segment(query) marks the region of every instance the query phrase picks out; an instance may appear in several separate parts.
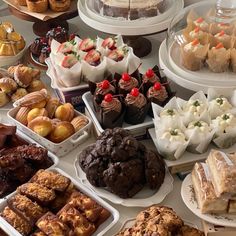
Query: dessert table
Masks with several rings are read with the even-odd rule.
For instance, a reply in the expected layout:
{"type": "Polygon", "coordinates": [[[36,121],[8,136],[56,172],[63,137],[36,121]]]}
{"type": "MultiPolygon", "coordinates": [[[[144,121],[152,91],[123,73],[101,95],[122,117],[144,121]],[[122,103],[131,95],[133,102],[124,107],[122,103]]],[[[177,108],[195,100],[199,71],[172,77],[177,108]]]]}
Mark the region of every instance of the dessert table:
{"type": "MultiPolygon", "coordinates": [[[[173,190],[165,199],[161,204],[168,206],[173,207],[177,214],[185,220],[201,228],[201,223],[200,219],[190,212],[185,205],[182,200],[180,192],[181,186],[182,181],[176,176],[174,176],[174,186],[173,190]]],[[[13,23],[17,31],[21,32],[22,36],[23,34],[28,45],[34,40],[35,36],[33,33],[32,24],[31,22],[24,21],[17,18],[13,16],[6,10],[2,11],[0,9],[0,21],[9,21],[13,23]]],[[[84,148],[95,141],[95,137],[91,134],[91,138],[86,142],[81,145],[64,157],[60,159],[58,167],[65,171],[71,176],[76,178],[76,174],[74,166],[74,162],[79,152],[84,148]]],[[[153,48],[152,53],[142,59],[143,64],[142,65],[143,70],[158,64],[158,53],[160,42],[164,40],[166,32],[156,35],[146,37],[152,42],[153,48]]],[[[96,36],[105,37],[105,34],[94,30],[89,27],[82,22],[78,16],[68,21],[70,25],[70,31],[74,33],[78,33],[83,39],[87,36],[94,37],[96,36]]],[[[112,204],[120,213],[120,218],[118,224],[114,227],[107,233],[104,235],[110,236],[115,234],[120,228],[125,221],[131,218],[134,218],[137,214],[143,208],[129,208],[118,205],[112,204]]],[[[194,93],[179,86],[171,83],[173,90],[177,91],[177,96],[184,98],[188,98],[194,93]]],[[[151,149],[155,149],[154,145],[151,139],[149,139],[142,142],[151,149]]],[[[44,80],[48,84],[50,84],[50,79],[43,73],[44,80]]],[[[6,114],[6,110],[0,108],[0,116],[6,114]]]]}

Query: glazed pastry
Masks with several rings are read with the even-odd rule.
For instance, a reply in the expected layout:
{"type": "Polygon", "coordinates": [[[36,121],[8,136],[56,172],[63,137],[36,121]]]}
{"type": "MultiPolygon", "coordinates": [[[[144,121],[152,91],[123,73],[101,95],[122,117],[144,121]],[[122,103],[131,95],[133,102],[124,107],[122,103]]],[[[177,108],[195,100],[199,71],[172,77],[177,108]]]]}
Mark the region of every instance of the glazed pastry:
{"type": "Polygon", "coordinates": [[[13,211],[7,206],[7,208],[6,206],[1,214],[2,217],[11,225],[20,233],[24,236],[26,236],[31,232],[32,228],[32,226],[26,220],[22,218],[17,214],[13,211]]]}
{"type": "Polygon", "coordinates": [[[7,94],[2,91],[0,91],[0,107],[3,107],[4,106],[10,101],[8,96],[7,95],[7,94]]]}
{"type": "Polygon", "coordinates": [[[42,116],[47,117],[48,115],[48,113],[46,109],[44,108],[32,108],[34,109],[30,110],[27,116],[27,120],[29,124],[33,119],[35,119],[37,117],[42,116]]]}
{"type": "Polygon", "coordinates": [[[82,116],[78,116],[74,118],[73,119],[71,122],[71,123],[74,127],[75,131],[76,132],[80,130],[88,124],[88,119],[86,117],[82,116]]]}
{"type": "Polygon", "coordinates": [[[54,191],[55,190],[51,190],[36,183],[27,183],[18,187],[17,190],[18,193],[23,195],[27,197],[33,201],[35,201],[40,204],[43,205],[47,205],[55,199],[56,195],[54,191]]]}
{"type": "Polygon", "coordinates": [[[71,4],[71,0],[49,0],[49,4],[52,11],[58,12],[62,12],[67,10],[69,9],[71,4]]]}
{"type": "Polygon", "coordinates": [[[1,91],[5,92],[6,93],[10,93],[14,92],[17,88],[17,85],[15,81],[11,78],[5,77],[7,78],[1,78],[0,81],[0,87],[1,91]]]}
{"type": "Polygon", "coordinates": [[[7,40],[9,40],[11,42],[15,43],[16,47],[18,51],[18,52],[22,50],[22,48],[23,50],[25,46],[25,42],[23,37],[18,33],[14,31],[7,34],[7,40]]]}
{"type": "Polygon", "coordinates": [[[70,122],[64,121],[62,121],[53,129],[48,138],[49,138],[49,140],[55,143],[59,143],[63,141],[75,133],[75,130],[73,126],[70,122]]]}
{"type": "Polygon", "coordinates": [[[30,182],[33,182],[48,188],[56,191],[63,192],[67,189],[70,184],[71,180],[66,177],[58,173],[52,171],[46,170],[40,170],[31,178],[30,182]]]}
{"type": "Polygon", "coordinates": [[[55,118],[57,118],[61,120],[62,121],[69,121],[69,122],[73,119],[74,115],[74,108],[70,103],[66,103],[64,104],[63,104],[57,107],[57,108],[55,112],[55,118]]]}
{"type": "Polygon", "coordinates": [[[201,231],[197,229],[187,225],[186,225],[182,226],[182,227],[180,231],[180,235],[183,236],[204,236],[205,234],[201,231]]]}
{"type": "Polygon", "coordinates": [[[26,107],[20,107],[20,108],[17,113],[15,117],[15,119],[24,125],[27,125],[28,123],[27,118],[29,111],[30,113],[30,108],[26,107]]]}
{"type": "Polygon", "coordinates": [[[49,118],[53,118],[57,108],[58,107],[60,103],[58,99],[54,98],[50,98],[47,103],[45,109],[46,107],[46,109],[48,112],[48,116],[49,118]]]}
{"type": "Polygon", "coordinates": [[[45,107],[46,103],[48,99],[48,93],[46,89],[42,89],[42,90],[30,93],[25,96],[19,100],[14,103],[16,104],[14,105],[23,107],[21,106],[32,108],[41,108],[45,107]]]}
{"type": "Polygon", "coordinates": [[[43,137],[45,137],[52,132],[52,128],[53,129],[51,120],[47,117],[43,116],[38,116],[38,117],[34,119],[30,122],[28,123],[28,127],[32,130],[39,135],[43,137]]]}
{"type": "Polygon", "coordinates": [[[30,93],[37,91],[41,91],[40,90],[45,88],[45,87],[44,83],[40,80],[33,80],[29,85],[27,88],[27,91],[30,93]]]}
{"type": "Polygon", "coordinates": [[[45,233],[39,230],[38,230],[32,234],[30,235],[33,236],[47,236],[45,233]]]}
{"type": "Polygon", "coordinates": [[[48,7],[48,1],[46,0],[26,0],[27,6],[29,11],[33,12],[42,13],[47,11],[48,7]]]}
{"type": "Polygon", "coordinates": [[[127,73],[123,73],[122,76],[123,77],[119,80],[118,85],[119,89],[119,93],[126,95],[127,94],[130,92],[131,92],[131,90],[139,85],[138,82],[138,80],[133,77],[132,77],[127,73]]]}
{"type": "Polygon", "coordinates": [[[19,51],[18,52],[17,46],[15,42],[1,41],[0,42],[0,56],[13,56],[17,55],[19,51]]]}
{"type": "Polygon", "coordinates": [[[198,205],[202,213],[206,214],[207,213],[225,213],[227,209],[228,204],[228,200],[227,199],[219,198],[217,197],[213,186],[212,181],[208,167],[205,163],[196,163],[193,170],[191,174],[193,186],[195,191],[195,195],[197,200],[198,205]]]}
{"type": "Polygon", "coordinates": [[[11,95],[11,99],[13,103],[20,99],[21,98],[28,94],[27,90],[24,88],[19,88],[15,91],[16,92],[11,95]]]}

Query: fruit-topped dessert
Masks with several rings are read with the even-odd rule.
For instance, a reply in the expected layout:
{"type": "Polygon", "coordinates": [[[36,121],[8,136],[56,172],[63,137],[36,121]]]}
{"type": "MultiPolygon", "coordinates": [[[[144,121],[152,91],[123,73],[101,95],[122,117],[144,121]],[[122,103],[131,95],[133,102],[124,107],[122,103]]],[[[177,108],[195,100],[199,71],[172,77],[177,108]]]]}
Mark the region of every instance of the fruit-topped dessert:
{"type": "Polygon", "coordinates": [[[89,64],[92,66],[98,66],[101,62],[101,53],[98,51],[94,49],[91,50],[85,55],[84,60],[89,64]]]}
{"type": "Polygon", "coordinates": [[[146,115],[148,111],[149,105],[145,96],[141,93],[140,92],[138,88],[133,88],[130,93],[128,93],[125,99],[126,108],[125,121],[130,124],[137,125],[135,124],[143,123],[145,119],[146,115]]]}
{"type": "Polygon", "coordinates": [[[118,83],[118,87],[119,93],[125,95],[129,93],[134,88],[139,86],[138,80],[127,73],[123,73],[121,78],[118,83]]]}
{"type": "Polygon", "coordinates": [[[122,61],[127,53],[127,49],[126,51],[125,47],[121,47],[123,48],[117,48],[109,52],[107,57],[117,62],[122,61]]]}
{"type": "Polygon", "coordinates": [[[108,38],[107,38],[104,40],[103,41],[101,46],[106,49],[113,50],[115,50],[117,48],[116,44],[116,40],[114,38],[110,37],[108,38]]]}
{"type": "Polygon", "coordinates": [[[155,84],[156,82],[160,82],[160,79],[159,78],[155,73],[153,69],[149,68],[145,73],[144,75],[143,73],[142,80],[143,90],[144,94],[146,94],[149,88],[155,84]]]}
{"type": "Polygon", "coordinates": [[[198,27],[203,31],[207,32],[209,28],[209,24],[201,17],[200,17],[197,19],[192,23],[196,24],[194,25],[198,27]]]}
{"type": "Polygon", "coordinates": [[[100,106],[100,110],[98,111],[99,119],[103,128],[110,128],[119,127],[121,126],[123,122],[124,112],[124,107],[121,102],[117,97],[115,97],[110,93],[109,93],[105,95],[103,101],[102,101],[100,106]]]}
{"type": "Polygon", "coordinates": [[[66,42],[67,41],[69,37],[68,35],[68,31],[64,28],[61,27],[61,26],[57,26],[59,27],[54,28],[47,32],[46,37],[48,40],[48,44],[51,45],[51,41],[54,39],[60,43],[66,42]]]}
{"type": "Polygon", "coordinates": [[[82,40],[79,45],[79,48],[78,49],[84,52],[89,52],[91,50],[96,48],[96,46],[95,41],[90,38],[85,38],[87,39],[82,40]]]}
{"type": "Polygon", "coordinates": [[[80,59],[74,54],[73,53],[65,55],[62,61],[61,65],[65,68],[70,68],[74,66],[78,61],[80,59]]]}
{"type": "Polygon", "coordinates": [[[103,81],[96,84],[96,89],[94,95],[94,100],[97,104],[101,104],[102,100],[103,100],[105,95],[109,93],[111,94],[115,94],[116,89],[115,88],[108,80],[103,80],[103,81]]]}

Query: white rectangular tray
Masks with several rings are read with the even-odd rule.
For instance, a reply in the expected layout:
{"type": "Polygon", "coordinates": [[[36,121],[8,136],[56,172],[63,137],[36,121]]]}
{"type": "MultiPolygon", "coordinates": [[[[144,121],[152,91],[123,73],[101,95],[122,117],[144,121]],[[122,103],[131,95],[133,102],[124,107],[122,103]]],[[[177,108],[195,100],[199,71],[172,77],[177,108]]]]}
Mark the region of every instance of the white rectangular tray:
{"type": "MultiPolygon", "coordinates": [[[[130,130],[131,134],[136,137],[138,137],[146,135],[148,129],[154,126],[153,121],[153,120],[150,116],[146,116],[145,120],[142,124],[132,125],[128,124],[124,122],[122,128],[130,130]]],[[[82,98],[91,117],[98,132],[99,133],[101,134],[104,130],[98,120],[96,116],[96,113],[93,104],[92,98],[92,94],[90,92],[86,92],[88,93],[83,94],[82,98]]]]}
{"type": "MultiPolygon", "coordinates": [[[[104,234],[118,222],[119,218],[119,212],[114,208],[92,192],[89,189],[79,182],[78,182],[73,178],[60,169],[58,168],[50,168],[50,170],[52,170],[61,174],[69,178],[77,188],[80,191],[90,197],[103,207],[107,209],[111,214],[111,216],[101,225],[99,227],[93,235],[100,236],[104,235],[104,234]]],[[[0,227],[7,233],[11,236],[22,236],[19,232],[15,230],[12,226],[1,217],[0,218],[0,227]]],[[[7,199],[10,198],[16,194],[16,192],[15,192],[10,195],[4,199],[5,200],[0,203],[0,212],[2,212],[2,211],[7,204],[7,199]]]]}

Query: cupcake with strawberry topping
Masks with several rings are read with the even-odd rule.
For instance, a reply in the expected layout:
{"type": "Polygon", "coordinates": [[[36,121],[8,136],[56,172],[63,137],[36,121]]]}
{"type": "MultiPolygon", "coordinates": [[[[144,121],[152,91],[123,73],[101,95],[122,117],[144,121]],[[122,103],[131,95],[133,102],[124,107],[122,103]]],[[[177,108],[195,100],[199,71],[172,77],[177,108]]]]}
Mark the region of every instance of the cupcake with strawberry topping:
{"type": "Polygon", "coordinates": [[[142,77],[143,93],[146,94],[149,88],[153,86],[156,82],[160,82],[160,78],[155,74],[154,70],[150,68],[151,69],[148,69],[142,77]]]}
{"type": "Polygon", "coordinates": [[[90,38],[85,38],[87,39],[84,39],[80,42],[79,47],[78,49],[84,52],[89,52],[91,50],[95,49],[96,47],[95,41],[90,38]]]}
{"type": "Polygon", "coordinates": [[[137,79],[131,76],[127,73],[123,73],[121,78],[118,83],[118,90],[119,94],[121,94],[125,95],[129,93],[134,88],[139,86],[139,83],[137,79]]]}
{"type": "Polygon", "coordinates": [[[124,106],[118,98],[114,97],[113,96],[113,95],[109,93],[110,94],[106,94],[102,102],[101,103],[99,111],[97,112],[98,118],[101,124],[104,129],[107,128],[121,127],[123,122],[124,112],[124,106]]]}
{"type": "Polygon", "coordinates": [[[104,49],[115,50],[117,48],[116,43],[116,42],[115,38],[111,37],[107,37],[109,38],[104,39],[101,45],[104,49]]]}
{"type": "Polygon", "coordinates": [[[114,60],[116,62],[122,61],[126,55],[127,53],[127,51],[125,47],[121,47],[123,48],[117,48],[109,52],[107,56],[108,58],[114,60]]]}
{"type": "Polygon", "coordinates": [[[92,66],[96,66],[95,67],[99,65],[101,62],[101,53],[97,50],[93,49],[88,52],[87,53],[84,58],[84,62],[85,61],[92,66]]]}
{"type": "Polygon", "coordinates": [[[149,104],[147,100],[143,94],[141,93],[140,92],[138,88],[133,88],[129,94],[128,93],[125,99],[126,108],[125,121],[126,123],[134,125],[139,124],[144,122],[145,118],[149,108],[149,104]]]}

